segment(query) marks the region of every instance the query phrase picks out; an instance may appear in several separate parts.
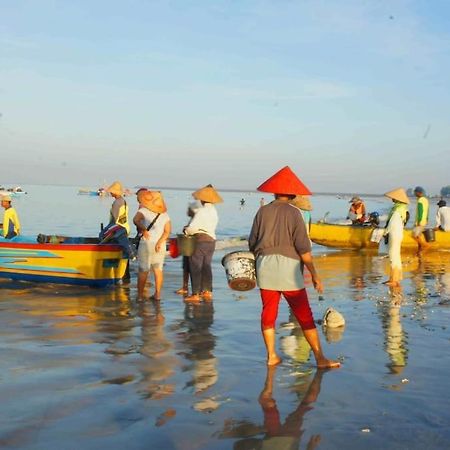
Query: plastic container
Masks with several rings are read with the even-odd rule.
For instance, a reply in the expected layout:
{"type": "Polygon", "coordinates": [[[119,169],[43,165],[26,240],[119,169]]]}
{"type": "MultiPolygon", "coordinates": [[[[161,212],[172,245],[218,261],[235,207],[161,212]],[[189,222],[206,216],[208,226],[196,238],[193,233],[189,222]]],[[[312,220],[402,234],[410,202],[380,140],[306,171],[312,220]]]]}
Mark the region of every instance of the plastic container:
{"type": "Polygon", "coordinates": [[[177,237],[177,241],[179,253],[184,256],[191,256],[194,252],[195,250],[196,240],[195,236],[189,236],[182,234],[178,234],[177,237]]]}
{"type": "Polygon", "coordinates": [[[247,291],[256,287],[256,278],[255,257],[252,252],[237,251],[225,255],[222,260],[222,264],[225,268],[228,284],[231,289],[239,291],[247,291]]]}
{"type": "Polygon", "coordinates": [[[169,239],[168,249],[169,253],[169,255],[173,258],[177,258],[180,254],[178,246],[178,242],[176,237],[173,237],[169,239]]]}
{"type": "Polygon", "coordinates": [[[423,233],[426,241],[429,242],[435,242],[435,233],[434,229],[425,229],[423,233]]]}

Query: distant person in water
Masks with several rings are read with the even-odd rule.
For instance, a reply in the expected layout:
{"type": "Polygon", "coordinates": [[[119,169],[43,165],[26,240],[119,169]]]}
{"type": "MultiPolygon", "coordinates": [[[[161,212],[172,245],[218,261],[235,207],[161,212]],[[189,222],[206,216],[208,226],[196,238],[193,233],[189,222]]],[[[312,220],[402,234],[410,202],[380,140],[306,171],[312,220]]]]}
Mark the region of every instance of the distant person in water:
{"type": "Polygon", "coordinates": [[[438,208],[436,215],[436,225],[434,229],[435,231],[442,230],[440,231],[450,232],[450,209],[447,205],[446,201],[441,199],[437,204],[438,208]]]}
{"type": "Polygon", "coordinates": [[[366,209],[364,203],[360,197],[354,196],[350,201],[351,204],[348,212],[347,219],[350,219],[354,225],[356,225],[364,223],[366,219],[366,209]]]}
{"type": "Polygon", "coordinates": [[[339,362],[330,360],[324,356],[305,288],[301,266],[302,261],[309,270],[314,287],[320,294],[323,290],[322,283],[316,271],[311,254],[311,245],[303,219],[298,209],[289,203],[298,195],[311,195],[310,191],[287,165],[258,187],[259,191],[275,194],[275,200],[269,204],[260,208],[255,216],[249,238],[249,250],[255,253],[257,280],[262,301],[261,327],[267,353],[267,365],[271,366],[280,363],[281,359],[276,352],[275,328],[281,294],[284,296],[302,329],[314,354],[318,368],[333,368],[341,366],[339,362]]]}
{"type": "Polygon", "coordinates": [[[202,298],[205,300],[212,300],[212,269],[211,265],[216,243],[216,230],[218,223],[218,215],[214,204],[223,202],[221,197],[212,185],[208,185],[192,193],[193,198],[201,202],[201,206],[195,211],[194,216],[184,231],[186,235],[194,235],[196,239],[196,244],[194,252],[189,258],[189,266],[192,289],[192,295],[185,297],[185,301],[192,302],[198,302],[202,298]]]}
{"type": "Polygon", "coordinates": [[[9,195],[1,197],[1,206],[5,209],[3,220],[3,224],[0,224],[0,226],[3,230],[3,237],[6,239],[10,239],[20,234],[21,225],[16,210],[11,206],[12,199],[9,195]]]}
{"type": "Polygon", "coordinates": [[[265,200],[263,196],[260,200],[259,205],[260,203],[260,207],[264,206],[265,204],[265,200]]]}
{"type": "Polygon", "coordinates": [[[399,287],[402,279],[402,271],[401,248],[404,226],[408,218],[408,208],[409,200],[404,189],[399,188],[384,194],[384,195],[392,200],[394,203],[388,217],[384,234],[388,239],[388,251],[390,262],[390,273],[389,280],[384,283],[394,287],[399,287]]]}

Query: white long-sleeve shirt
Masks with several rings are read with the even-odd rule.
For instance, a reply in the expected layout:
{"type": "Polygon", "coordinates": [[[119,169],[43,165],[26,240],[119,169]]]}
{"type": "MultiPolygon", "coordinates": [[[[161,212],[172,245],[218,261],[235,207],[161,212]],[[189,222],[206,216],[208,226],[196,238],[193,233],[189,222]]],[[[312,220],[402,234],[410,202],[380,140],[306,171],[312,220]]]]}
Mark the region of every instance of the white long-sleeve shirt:
{"type": "Polygon", "coordinates": [[[446,232],[450,231],[450,207],[444,206],[438,209],[436,216],[436,227],[440,227],[446,232]]]}
{"type": "Polygon", "coordinates": [[[215,234],[218,223],[218,215],[216,209],[213,204],[209,203],[205,203],[202,207],[197,210],[185,231],[186,235],[193,235],[199,233],[204,233],[208,234],[211,238],[216,239],[216,234],[215,234]]]}

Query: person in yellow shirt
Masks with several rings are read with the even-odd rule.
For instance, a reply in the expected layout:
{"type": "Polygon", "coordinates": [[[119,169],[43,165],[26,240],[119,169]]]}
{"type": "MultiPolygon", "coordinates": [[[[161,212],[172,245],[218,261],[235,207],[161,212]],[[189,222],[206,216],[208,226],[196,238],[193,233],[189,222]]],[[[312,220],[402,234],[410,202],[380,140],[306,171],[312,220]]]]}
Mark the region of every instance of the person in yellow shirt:
{"type": "Polygon", "coordinates": [[[1,206],[5,209],[3,221],[3,224],[0,225],[3,230],[3,237],[6,239],[10,239],[20,234],[20,222],[16,211],[11,205],[12,200],[10,196],[3,196],[1,199],[1,206]]]}
{"type": "Polygon", "coordinates": [[[105,190],[114,198],[114,200],[110,212],[109,224],[102,230],[99,237],[102,243],[110,241],[116,242],[118,244],[123,248],[124,257],[132,260],[136,259],[136,252],[130,244],[128,237],[130,230],[130,226],[128,220],[128,205],[123,197],[124,193],[124,190],[121,183],[116,181],[105,190]]]}
{"type": "Polygon", "coordinates": [[[425,191],[423,187],[419,186],[415,186],[414,193],[417,198],[417,203],[415,221],[413,231],[413,237],[418,242],[418,247],[419,253],[426,245],[426,241],[422,235],[428,223],[429,207],[429,202],[425,195],[425,191]]]}

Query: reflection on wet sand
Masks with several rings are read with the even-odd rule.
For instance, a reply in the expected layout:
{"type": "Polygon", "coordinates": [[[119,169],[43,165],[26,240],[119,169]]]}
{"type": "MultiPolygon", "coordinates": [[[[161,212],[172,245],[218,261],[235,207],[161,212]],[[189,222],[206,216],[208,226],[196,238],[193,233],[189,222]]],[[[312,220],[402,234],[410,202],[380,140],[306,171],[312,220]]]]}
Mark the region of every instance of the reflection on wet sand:
{"type": "MultiPolygon", "coordinates": [[[[300,448],[300,441],[305,431],[302,427],[305,414],[313,409],[312,404],[317,401],[320,392],[322,379],[325,371],[317,370],[312,378],[308,376],[306,381],[304,375],[301,383],[296,380],[295,386],[304,386],[300,393],[296,387],[299,402],[296,408],[282,421],[274,395],[274,380],[278,367],[267,367],[265,383],[258,400],[263,414],[263,424],[255,424],[248,420],[238,421],[228,420],[219,436],[223,439],[237,439],[234,443],[233,450],[269,449],[274,450],[296,449],[300,448]]],[[[312,435],[307,444],[306,449],[313,450],[320,443],[321,435],[312,435]]]]}
{"type": "Polygon", "coordinates": [[[165,319],[162,313],[160,302],[155,300],[139,304],[137,313],[141,320],[141,333],[140,354],[144,356],[144,360],[138,364],[141,375],[137,390],[142,397],[150,399],[160,399],[172,395],[175,389],[175,384],[166,381],[174,374],[177,361],[170,352],[173,346],[170,340],[166,337],[164,329],[165,319]]]}
{"type": "Polygon", "coordinates": [[[401,322],[401,315],[400,311],[403,298],[403,294],[401,288],[390,288],[390,299],[380,302],[379,308],[384,336],[384,347],[389,359],[388,367],[391,373],[398,375],[402,373],[407,364],[408,352],[408,342],[407,335],[403,330],[401,322]]]}
{"type": "Polygon", "coordinates": [[[214,321],[214,311],[213,302],[204,302],[197,304],[185,303],[184,318],[180,326],[184,331],[179,335],[182,339],[182,343],[183,349],[182,354],[189,363],[185,369],[192,373],[192,379],[186,383],[185,388],[193,388],[194,395],[198,397],[194,404],[194,408],[198,411],[211,411],[217,409],[219,405],[217,401],[211,396],[205,398],[204,394],[218,381],[217,360],[213,352],[216,344],[216,338],[210,329],[214,321]]]}

